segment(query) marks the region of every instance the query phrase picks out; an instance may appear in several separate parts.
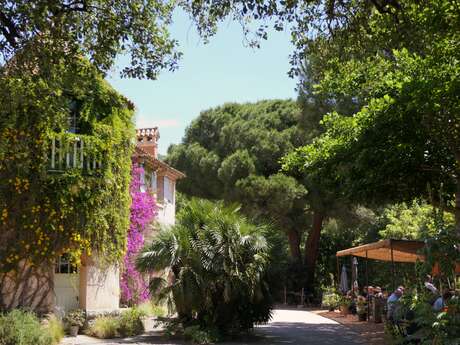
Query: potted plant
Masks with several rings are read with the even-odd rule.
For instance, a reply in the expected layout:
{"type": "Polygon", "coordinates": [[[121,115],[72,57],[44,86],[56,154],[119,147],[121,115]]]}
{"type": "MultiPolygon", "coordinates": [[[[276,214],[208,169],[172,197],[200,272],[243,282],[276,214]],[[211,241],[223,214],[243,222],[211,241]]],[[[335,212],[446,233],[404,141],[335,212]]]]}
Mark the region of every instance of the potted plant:
{"type": "Polygon", "coordinates": [[[340,302],[340,297],[337,293],[333,292],[329,292],[329,293],[323,295],[322,302],[322,306],[328,308],[329,311],[333,311],[339,306],[340,302]]]}
{"type": "Polygon", "coordinates": [[[349,309],[351,305],[352,301],[350,297],[346,296],[342,296],[340,300],[340,312],[345,316],[349,314],[349,309]]]}
{"type": "Polygon", "coordinates": [[[79,330],[84,324],[86,320],[84,311],[80,309],[75,309],[66,314],[65,318],[64,319],[66,323],[69,327],[69,331],[70,335],[74,337],[77,336],[79,330]]]}
{"type": "Polygon", "coordinates": [[[363,296],[358,296],[357,301],[357,312],[359,320],[360,321],[366,321],[367,319],[367,302],[365,297],[363,296]]]}

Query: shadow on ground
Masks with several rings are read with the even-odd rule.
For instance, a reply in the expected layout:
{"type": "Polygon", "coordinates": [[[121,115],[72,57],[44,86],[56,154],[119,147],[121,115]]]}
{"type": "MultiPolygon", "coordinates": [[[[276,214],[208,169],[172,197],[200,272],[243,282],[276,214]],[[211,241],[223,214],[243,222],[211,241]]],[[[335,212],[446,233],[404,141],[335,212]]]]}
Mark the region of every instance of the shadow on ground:
{"type": "MultiPolygon", "coordinates": [[[[310,312],[301,310],[283,309],[284,310],[276,309],[274,313],[272,321],[265,325],[255,327],[253,335],[245,338],[222,343],[222,345],[262,345],[271,344],[275,345],[279,344],[290,345],[359,345],[366,344],[359,335],[348,328],[336,322],[310,312]]],[[[71,345],[189,345],[190,343],[182,340],[162,338],[158,332],[152,331],[141,336],[133,338],[118,339],[106,340],[102,341],[97,339],[86,337],[79,337],[73,341],[69,338],[62,344],[71,345]]]]}

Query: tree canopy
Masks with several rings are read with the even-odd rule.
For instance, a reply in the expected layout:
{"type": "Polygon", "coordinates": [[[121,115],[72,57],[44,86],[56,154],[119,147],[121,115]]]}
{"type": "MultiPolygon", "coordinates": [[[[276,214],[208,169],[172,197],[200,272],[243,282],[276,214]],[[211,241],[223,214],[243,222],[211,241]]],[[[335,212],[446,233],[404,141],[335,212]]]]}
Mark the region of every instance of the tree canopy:
{"type": "MultiPolygon", "coordinates": [[[[288,233],[293,231],[301,233],[308,223],[305,211],[305,197],[307,192],[304,186],[293,178],[279,173],[280,166],[279,159],[302,143],[302,131],[296,126],[301,113],[295,101],[274,100],[272,101],[263,101],[252,104],[230,104],[204,111],[200,115],[187,129],[181,144],[171,146],[168,151],[167,161],[176,168],[186,173],[188,177],[178,183],[178,190],[189,195],[241,203],[245,212],[260,219],[269,220],[288,233]]],[[[300,257],[300,235],[296,247],[291,249],[294,257],[300,257]]]]}
{"type": "Polygon", "coordinates": [[[344,37],[340,29],[336,39],[326,40],[319,38],[311,44],[311,53],[325,63],[317,67],[321,76],[317,91],[321,93],[351,96],[360,102],[360,109],[353,116],[332,112],[322,120],[327,131],[312,143],[286,158],[284,166],[287,170],[301,172],[332,181],[331,188],[335,188],[341,195],[352,201],[381,203],[408,200],[423,195],[435,203],[443,202],[448,205],[458,187],[459,165],[459,90],[459,20],[458,13],[449,1],[436,2],[424,3],[406,7],[405,21],[412,24],[404,30],[388,16],[374,11],[369,19],[366,35],[361,32],[344,37]],[[430,189],[443,192],[440,199],[430,189]],[[410,32],[414,32],[412,36],[404,36],[410,32]],[[359,51],[356,47],[366,48],[359,51]]]}
{"type": "MultiPolygon", "coordinates": [[[[273,25],[275,30],[290,29],[295,49],[292,55],[292,75],[299,71],[299,66],[306,54],[310,38],[320,33],[330,34],[338,28],[360,28],[367,25],[368,15],[375,10],[382,14],[387,14],[398,24],[405,23],[405,12],[415,1],[382,0],[339,2],[333,0],[311,1],[237,1],[229,0],[217,2],[206,0],[182,0],[178,2],[172,2],[157,0],[116,0],[108,2],[101,0],[44,0],[32,2],[25,0],[1,0],[0,5],[0,54],[5,62],[28,46],[28,56],[46,60],[51,63],[61,61],[70,66],[76,56],[86,56],[101,71],[109,71],[118,55],[125,54],[130,57],[129,63],[122,68],[121,74],[128,77],[147,78],[155,78],[161,69],[175,69],[181,54],[177,50],[177,43],[169,34],[169,26],[173,10],[178,7],[187,12],[205,41],[217,31],[218,24],[229,17],[241,23],[246,34],[252,34],[249,39],[251,45],[258,45],[261,39],[266,39],[269,26],[273,25]]],[[[26,67],[27,61],[18,61],[15,62],[26,67]]]]}
{"type": "Polygon", "coordinates": [[[19,52],[26,50],[24,58],[16,58],[15,62],[23,67],[31,64],[34,59],[45,60],[49,63],[65,62],[68,66],[72,66],[74,60],[82,56],[88,57],[94,66],[100,71],[108,71],[112,66],[117,55],[126,54],[130,56],[129,64],[122,67],[122,76],[144,78],[155,78],[160,69],[175,69],[180,54],[176,51],[176,41],[170,38],[167,28],[171,21],[171,16],[175,3],[155,0],[117,0],[113,1],[93,0],[48,0],[38,1],[16,0],[1,0],[0,5],[0,52],[4,61],[8,61],[19,52]]]}

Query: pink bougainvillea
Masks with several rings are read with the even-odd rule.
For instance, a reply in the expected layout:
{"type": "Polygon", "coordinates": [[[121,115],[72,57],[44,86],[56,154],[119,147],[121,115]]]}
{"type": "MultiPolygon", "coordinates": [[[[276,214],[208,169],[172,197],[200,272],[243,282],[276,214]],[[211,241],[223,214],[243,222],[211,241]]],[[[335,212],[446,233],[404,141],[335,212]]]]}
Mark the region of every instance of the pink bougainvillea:
{"type": "Polygon", "coordinates": [[[130,226],[127,241],[127,251],[124,260],[124,269],[122,274],[120,283],[121,289],[121,299],[123,304],[132,305],[138,304],[146,300],[149,296],[148,286],[144,277],[136,270],[135,263],[136,256],[142,248],[144,243],[144,234],[150,224],[157,215],[157,207],[154,197],[148,192],[141,192],[141,177],[144,173],[144,169],[137,164],[133,164],[130,191],[132,202],[130,210],[130,226]]]}

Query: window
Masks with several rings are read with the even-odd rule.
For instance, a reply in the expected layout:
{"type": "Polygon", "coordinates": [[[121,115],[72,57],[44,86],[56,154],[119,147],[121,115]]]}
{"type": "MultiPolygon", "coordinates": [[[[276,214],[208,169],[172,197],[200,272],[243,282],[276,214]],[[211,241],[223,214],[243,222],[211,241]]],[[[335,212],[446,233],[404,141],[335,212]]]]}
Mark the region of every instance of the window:
{"type": "Polygon", "coordinates": [[[71,133],[78,133],[79,131],[78,123],[80,110],[80,105],[78,101],[74,99],[70,102],[70,106],[68,120],[68,132],[71,133]]]}
{"type": "Polygon", "coordinates": [[[156,172],[153,172],[151,176],[151,188],[154,193],[156,193],[157,189],[157,176],[156,172]]]}
{"type": "Polygon", "coordinates": [[[140,182],[140,191],[143,193],[147,192],[146,191],[146,182],[145,171],[144,169],[146,168],[143,168],[140,173],[140,178],[139,176],[140,182]]]}
{"type": "Polygon", "coordinates": [[[71,262],[70,258],[68,254],[64,254],[58,258],[56,262],[55,269],[55,273],[66,274],[77,273],[77,266],[71,262]]]}
{"type": "Polygon", "coordinates": [[[174,186],[172,181],[166,176],[164,178],[164,201],[166,202],[173,203],[174,201],[174,186]]]}

